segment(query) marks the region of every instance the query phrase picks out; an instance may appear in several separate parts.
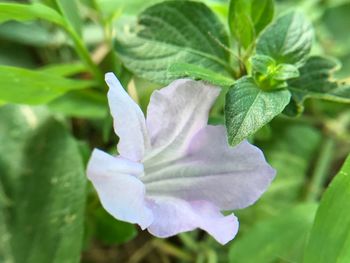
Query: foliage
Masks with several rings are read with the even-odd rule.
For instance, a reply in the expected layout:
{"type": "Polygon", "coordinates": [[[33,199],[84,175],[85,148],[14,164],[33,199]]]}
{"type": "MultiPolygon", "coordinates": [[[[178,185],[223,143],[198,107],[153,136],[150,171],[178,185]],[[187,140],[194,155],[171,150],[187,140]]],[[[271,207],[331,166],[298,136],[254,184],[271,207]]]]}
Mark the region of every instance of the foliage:
{"type": "Polygon", "coordinates": [[[349,158],[335,176],[350,150],[350,80],[349,1],[235,0],[161,1],[121,0],[33,0],[29,1],[1,1],[0,9],[0,262],[7,262],[169,262],[173,256],[179,262],[349,262],[350,229],[349,204],[349,158]],[[115,220],[103,210],[94,191],[85,176],[86,164],[92,149],[96,147],[114,151],[116,144],[108,111],[103,73],[115,72],[129,93],[144,111],[152,91],[178,78],[189,78],[208,82],[223,89],[210,114],[210,123],[225,125],[229,144],[234,146],[247,139],[260,147],[271,165],[277,170],[277,176],[269,189],[254,206],[234,213],[239,215],[241,228],[237,238],[226,247],[219,247],[211,238],[198,232],[185,233],[169,240],[154,239],[129,224],[115,220]]]}

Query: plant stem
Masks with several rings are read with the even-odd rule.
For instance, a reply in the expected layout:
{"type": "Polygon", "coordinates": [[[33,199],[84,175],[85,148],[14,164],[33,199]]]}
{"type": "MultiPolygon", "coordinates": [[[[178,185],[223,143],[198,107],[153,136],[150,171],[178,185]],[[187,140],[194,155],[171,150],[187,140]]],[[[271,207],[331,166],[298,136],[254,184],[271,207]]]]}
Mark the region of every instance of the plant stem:
{"type": "Polygon", "coordinates": [[[333,157],[335,143],[333,139],[328,137],[323,142],[320,151],[311,180],[310,184],[309,184],[305,199],[308,201],[316,201],[318,198],[322,189],[324,183],[327,178],[328,172],[329,172],[333,157]]]}
{"type": "Polygon", "coordinates": [[[165,241],[157,239],[154,239],[152,243],[154,247],[156,247],[165,253],[176,257],[185,261],[192,261],[193,259],[192,255],[169,243],[165,241]]]}
{"type": "Polygon", "coordinates": [[[102,73],[95,63],[93,61],[91,57],[89,52],[79,36],[70,25],[66,25],[64,28],[71,38],[74,43],[74,46],[76,51],[78,55],[84,62],[89,68],[91,72],[97,80],[100,83],[104,83],[103,77],[102,73]]]}

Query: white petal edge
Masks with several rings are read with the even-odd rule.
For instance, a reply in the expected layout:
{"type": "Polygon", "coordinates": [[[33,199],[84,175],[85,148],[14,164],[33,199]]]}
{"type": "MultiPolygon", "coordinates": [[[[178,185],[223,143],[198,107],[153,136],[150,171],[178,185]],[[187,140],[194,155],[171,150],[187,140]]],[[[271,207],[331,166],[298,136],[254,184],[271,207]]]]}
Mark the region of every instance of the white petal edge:
{"type": "Polygon", "coordinates": [[[87,171],[88,178],[91,180],[98,194],[103,207],[114,217],[122,221],[139,224],[142,229],[146,228],[153,222],[153,215],[150,209],[146,206],[145,197],[145,186],[137,177],[143,173],[143,165],[120,157],[114,157],[102,151],[95,149],[93,152],[88,164],[87,171]]]}
{"type": "Polygon", "coordinates": [[[109,86],[109,90],[107,95],[110,109],[114,121],[113,124],[115,132],[119,137],[118,150],[120,154],[124,157],[134,161],[139,161],[144,157],[145,151],[149,146],[150,144],[146,127],[145,118],[143,113],[140,108],[127,93],[122,86],[119,81],[113,73],[106,73],[105,78],[106,82],[109,86]]]}
{"type": "Polygon", "coordinates": [[[153,199],[150,205],[154,215],[154,222],[148,227],[148,231],[152,234],[158,237],[164,238],[172,236],[182,232],[190,231],[196,228],[200,228],[206,231],[220,243],[225,244],[234,238],[238,231],[239,224],[237,219],[233,214],[225,216],[220,213],[219,209],[209,202],[205,201],[199,201],[187,202],[183,200],[175,198],[167,198],[161,197],[153,199]]]}

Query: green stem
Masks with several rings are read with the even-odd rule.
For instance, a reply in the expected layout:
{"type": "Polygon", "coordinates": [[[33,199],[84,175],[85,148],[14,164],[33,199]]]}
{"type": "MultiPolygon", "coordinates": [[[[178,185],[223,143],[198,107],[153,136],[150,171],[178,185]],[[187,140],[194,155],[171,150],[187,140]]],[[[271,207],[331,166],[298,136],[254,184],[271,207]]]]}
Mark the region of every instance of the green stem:
{"type": "Polygon", "coordinates": [[[193,261],[193,256],[190,254],[171,244],[165,241],[159,239],[155,239],[154,241],[153,239],[153,246],[158,248],[159,249],[163,252],[170,255],[174,256],[185,261],[193,261]]]}
{"type": "Polygon", "coordinates": [[[312,175],[311,181],[308,187],[308,190],[306,194],[306,201],[316,201],[320,194],[327,176],[330,169],[335,148],[334,149],[335,143],[332,138],[326,138],[322,144],[318,158],[316,162],[314,171],[312,175]]]}
{"type": "Polygon", "coordinates": [[[70,25],[66,25],[64,28],[71,38],[74,43],[74,46],[76,51],[79,56],[89,68],[91,72],[94,76],[100,83],[104,83],[104,81],[102,73],[95,63],[93,61],[91,57],[89,52],[79,36],[71,27],[70,25]]]}

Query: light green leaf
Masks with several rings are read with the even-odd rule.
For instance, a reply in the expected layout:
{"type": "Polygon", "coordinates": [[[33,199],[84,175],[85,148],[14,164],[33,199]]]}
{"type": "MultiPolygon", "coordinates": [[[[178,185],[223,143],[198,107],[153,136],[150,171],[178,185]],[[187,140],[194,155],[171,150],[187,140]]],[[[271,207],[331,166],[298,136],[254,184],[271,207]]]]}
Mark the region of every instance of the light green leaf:
{"type": "Polygon", "coordinates": [[[13,67],[4,66],[0,66],[0,100],[16,103],[31,104],[38,104],[45,103],[58,97],[71,90],[84,89],[93,86],[94,83],[90,81],[78,80],[73,80],[47,73],[13,67]]]}
{"type": "Polygon", "coordinates": [[[248,77],[244,77],[236,82],[226,95],[225,114],[226,127],[228,134],[228,140],[231,145],[236,145],[244,139],[253,134],[280,113],[289,102],[290,98],[290,91],[282,89],[271,91],[264,91],[260,89],[252,78],[248,77]]]}
{"type": "Polygon", "coordinates": [[[272,21],[274,14],[274,1],[272,0],[250,0],[252,1],[251,8],[251,16],[254,24],[256,35],[257,35],[272,21]]]}
{"type": "Polygon", "coordinates": [[[160,83],[168,83],[175,78],[167,73],[169,66],[175,63],[184,63],[193,64],[216,72],[225,76],[229,74],[230,70],[229,61],[229,53],[223,46],[228,46],[228,37],[224,27],[212,11],[202,3],[189,1],[168,1],[151,6],[141,13],[138,19],[138,24],[130,31],[117,35],[116,49],[127,68],[137,75],[152,81],[160,83]]]}
{"type": "Polygon", "coordinates": [[[232,244],[230,249],[229,258],[229,263],[254,263],[293,262],[300,262],[309,231],[310,231],[317,207],[317,204],[304,204],[289,208],[274,217],[259,222],[254,226],[240,238],[239,236],[232,244]]]}
{"type": "Polygon", "coordinates": [[[300,114],[303,110],[303,104],[306,99],[311,98],[321,99],[343,103],[350,103],[350,86],[344,86],[332,79],[332,73],[338,69],[339,69],[339,65],[336,61],[318,56],[313,56],[308,59],[304,66],[299,69],[301,77],[288,81],[289,89],[292,94],[292,98],[291,102],[288,106],[288,113],[292,115],[300,114]]]}
{"type": "Polygon", "coordinates": [[[65,64],[66,63],[58,64],[51,64],[40,68],[40,71],[56,75],[63,77],[67,77],[75,75],[80,73],[87,72],[88,70],[85,64],[78,62],[74,63],[73,61],[73,63],[69,63],[65,64]]]}
{"type": "Polygon", "coordinates": [[[83,23],[80,16],[78,7],[77,2],[77,0],[56,0],[57,5],[64,18],[75,30],[79,35],[82,35],[82,25],[83,23]]]}
{"type": "Polygon", "coordinates": [[[306,249],[304,261],[306,263],[326,263],[330,262],[337,263],[346,263],[350,261],[350,252],[349,248],[350,242],[350,162],[350,156],[349,156],[340,171],[333,180],[322,198],[311,233],[309,242],[306,249]]]}
{"type": "Polygon", "coordinates": [[[253,73],[254,75],[254,72],[260,73],[264,75],[268,75],[272,68],[274,68],[276,64],[276,61],[272,58],[268,56],[262,55],[256,54],[258,55],[255,55],[250,58],[250,62],[252,66],[253,73]]]}
{"type": "Polygon", "coordinates": [[[6,105],[0,109],[0,138],[3,138],[0,153],[0,187],[7,201],[0,200],[0,235],[2,239],[0,243],[0,262],[25,262],[29,263],[48,262],[58,263],[63,262],[71,263],[79,262],[80,257],[83,232],[83,221],[85,197],[85,182],[84,169],[77,144],[64,127],[59,123],[50,118],[43,109],[35,109],[25,106],[6,105]]]}
{"type": "Polygon", "coordinates": [[[231,32],[236,38],[244,48],[248,48],[262,30],[269,24],[273,17],[274,9],[273,0],[231,0],[229,8],[228,22],[231,32]]]}
{"type": "Polygon", "coordinates": [[[270,56],[279,64],[294,64],[297,66],[301,66],[306,60],[309,54],[311,48],[313,37],[313,31],[312,26],[305,16],[301,13],[297,12],[290,12],[285,15],[280,17],[263,32],[258,41],[256,51],[259,54],[270,56]]]}
{"type": "Polygon", "coordinates": [[[91,90],[81,90],[77,91],[73,91],[69,92],[58,98],[50,102],[48,105],[51,111],[63,114],[70,117],[91,118],[97,118],[101,119],[107,116],[108,110],[106,96],[91,90]]]}
{"type": "Polygon", "coordinates": [[[44,5],[36,3],[34,4],[20,4],[4,3],[0,3],[0,23],[7,21],[13,20],[22,21],[30,21],[38,19],[42,19],[59,25],[64,26],[65,23],[63,18],[53,9],[44,5]]]}
{"type": "Polygon", "coordinates": [[[169,70],[169,74],[175,78],[189,77],[206,81],[215,85],[226,87],[233,85],[234,81],[234,79],[229,78],[225,76],[218,74],[217,73],[205,68],[196,65],[184,63],[175,63],[170,66],[168,70],[169,70]]]}
{"type": "Polygon", "coordinates": [[[300,75],[299,74],[298,68],[293,65],[289,64],[280,64],[276,66],[276,67],[273,74],[273,78],[277,80],[286,80],[294,78],[296,78],[300,75]]]}

